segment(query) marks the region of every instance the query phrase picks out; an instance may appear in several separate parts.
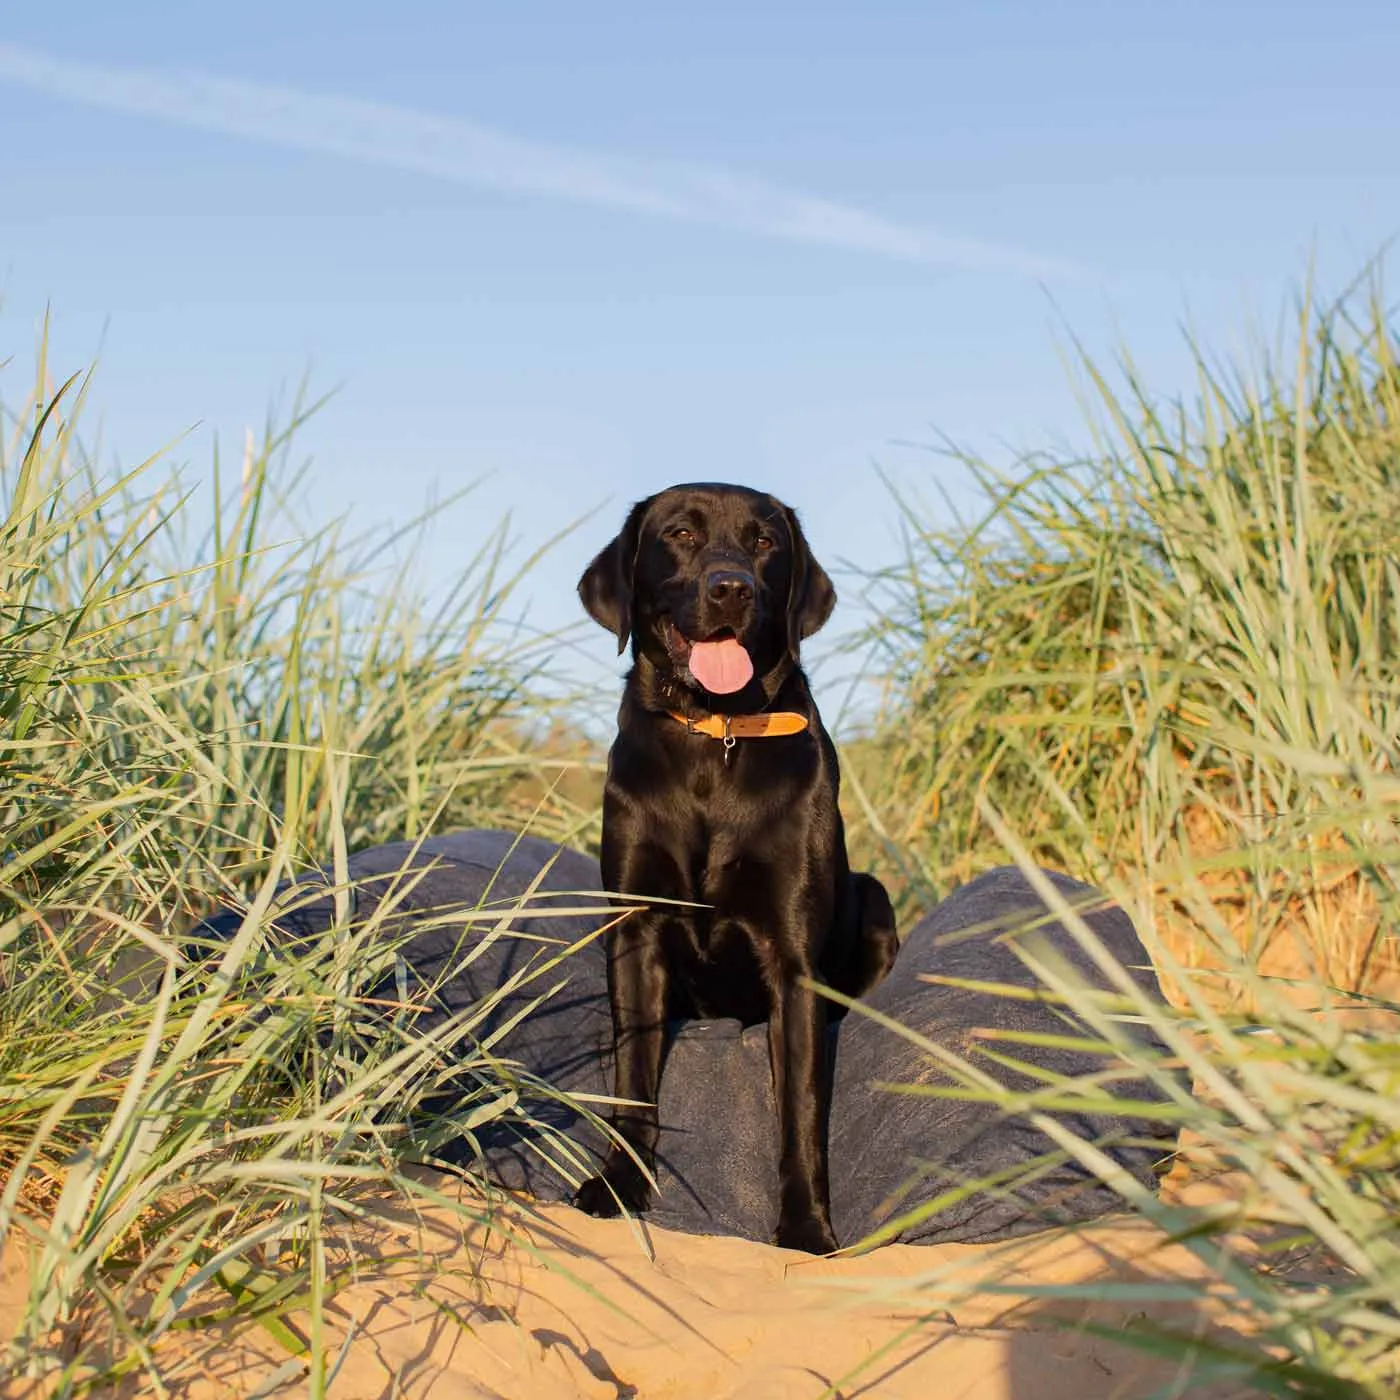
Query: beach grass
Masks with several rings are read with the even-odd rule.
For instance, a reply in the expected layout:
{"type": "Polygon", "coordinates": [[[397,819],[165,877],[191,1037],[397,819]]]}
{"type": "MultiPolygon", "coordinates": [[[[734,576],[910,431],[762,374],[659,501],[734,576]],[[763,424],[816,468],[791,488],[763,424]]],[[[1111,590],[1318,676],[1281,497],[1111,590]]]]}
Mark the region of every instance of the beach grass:
{"type": "MultiPolygon", "coordinates": [[[[531,752],[555,713],[538,684],[548,647],[510,623],[513,591],[532,560],[511,561],[504,525],[468,521],[476,541],[448,598],[431,609],[393,565],[394,535],[352,536],[344,523],[308,531],[296,517],[293,445],[310,404],[248,443],[232,476],[216,461],[212,511],[196,512],[181,477],[154,461],[116,476],[86,457],[79,433],[87,379],[51,386],[42,343],[33,390],[7,415],[0,525],[0,1240],[24,1262],[30,1291],[8,1363],[52,1394],[88,1393],[127,1375],[159,1387],[168,1343],[195,1325],[261,1327],[320,1394],[334,1365],[321,1337],[326,1304],[353,1265],[344,1243],[368,1192],[443,1204],[443,1190],[403,1163],[432,1161],[438,1144],[507,1117],[535,1126],[544,1152],[569,1150],[534,1114],[554,1093],[496,1056],[484,1028],[498,996],[424,1030],[417,1022],[421,991],[383,1001],[398,945],[384,917],[350,922],[346,852],[456,827],[498,827],[567,840],[590,816],[557,792],[573,760],[531,752]],[[277,884],[312,865],[329,870],[338,914],[324,935],[292,944],[270,937],[277,884]],[[191,925],[219,906],[244,911],[239,929],[219,948],[189,942],[191,925]],[[423,1112],[448,1094],[452,1112],[423,1112]]],[[[522,976],[543,995],[557,979],[562,948],[543,948],[522,976]]],[[[505,929],[530,899],[477,911],[483,929],[505,929]]],[[[491,1208],[479,1192],[454,1205],[466,1226],[491,1208]]]]}
{"type": "MultiPolygon", "coordinates": [[[[879,613],[867,636],[884,672],[884,707],[871,732],[846,748],[853,788],[853,840],[915,911],[980,869],[1013,860],[1030,875],[1048,865],[1100,886],[1133,915],[1172,1005],[1089,992],[1051,961],[1031,970],[1098,1043],[1104,1067],[1081,1080],[1047,1082],[1037,1095],[996,1089],[997,1067],[1034,1052],[999,1045],[945,1073],[940,1093],[991,1095],[1009,1115],[1032,1115],[1064,1153],[1121,1190],[1124,1203],[1208,1263],[1214,1283],[1193,1328],[1115,1331],[1182,1362],[1174,1396],[1216,1380],[1247,1394],[1383,1397],[1400,1386],[1400,920],[1400,374],[1394,325],[1378,286],[1368,283],[1328,306],[1304,299],[1290,335],[1254,363],[1227,372],[1198,350],[1195,395],[1163,404],[1122,358],[1118,380],[1080,361],[1095,449],[1078,460],[1039,455],[1002,472],[965,457],[982,488],[986,511],[967,522],[909,491],[900,495],[906,558],[870,580],[879,613]],[[1097,1144],[1076,1139],[1059,1114],[1096,1101],[1103,1079],[1126,1065],[1166,1091],[1185,1136],[1174,1179],[1217,1178],[1225,1192],[1193,1205],[1189,1187],[1157,1196],[1134,1183],[1097,1144]],[[1123,1027],[1149,1022],[1168,1052],[1150,1053],[1123,1027]],[[1203,1312],[1237,1325],[1212,1334],[1203,1312]]],[[[926,1306],[948,1308],[962,1290],[1003,1287],[989,1259],[958,1277],[926,1280],[926,1306]]],[[[1094,942],[1093,932],[1048,884],[1043,896],[1076,938],[1094,942]]],[[[1101,1298],[1131,1311],[1133,1285],[1107,1282],[1101,1298]]],[[[1054,1297],[1020,1281],[1022,1297],[1054,1297]]]]}

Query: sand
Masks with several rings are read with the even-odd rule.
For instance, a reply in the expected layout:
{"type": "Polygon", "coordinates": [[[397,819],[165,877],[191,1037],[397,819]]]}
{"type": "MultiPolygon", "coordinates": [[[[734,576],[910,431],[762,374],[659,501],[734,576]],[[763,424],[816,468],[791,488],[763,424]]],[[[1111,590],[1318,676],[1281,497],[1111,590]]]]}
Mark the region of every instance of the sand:
{"type": "MultiPolygon", "coordinates": [[[[1125,1216],[1107,1219],[1072,1236],[1049,1232],[999,1246],[886,1246],[861,1257],[820,1260],[733,1238],[691,1236],[588,1217],[565,1207],[509,1203],[493,1229],[467,1225],[446,1205],[416,1215],[383,1198],[346,1235],[365,1275],[338,1292],[328,1311],[329,1395],[349,1400],[450,1396],[462,1400],[602,1400],[695,1397],[713,1400],[813,1400],[822,1395],[910,1400],[1085,1400],[1142,1396],[1172,1381],[1177,1368],[1086,1328],[1086,1323],[1115,1332],[1135,1315],[1215,1337],[1227,1335],[1233,1321],[1209,1291],[1203,1267],[1181,1246],[1166,1245],[1148,1223],[1125,1216]],[[1105,1280],[1167,1286],[1178,1295],[1104,1304],[1073,1297],[1028,1299],[1016,1293],[1030,1285],[1073,1285],[1105,1280]],[[940,1278],[963,1294],[944,1308],[928,1280],[940,1278]]],[[[158,1355],[170,1394],[190,1400],[307,1393],[306,1368],[257,1331],[230,1336],[215,1328],[163,1347],[158,1355]]],[[[6,1335],[23,1292],[17,1256],[11,1253],[0,1286],[6,1335]]],[[[1206,1398],[1253,1394],[1235,1386],[1187,1383],[1177,1394],[1206,1398]]],[[[149,1384],[128,1384],[122,1395],[153,1393],[149,1384]]]]}

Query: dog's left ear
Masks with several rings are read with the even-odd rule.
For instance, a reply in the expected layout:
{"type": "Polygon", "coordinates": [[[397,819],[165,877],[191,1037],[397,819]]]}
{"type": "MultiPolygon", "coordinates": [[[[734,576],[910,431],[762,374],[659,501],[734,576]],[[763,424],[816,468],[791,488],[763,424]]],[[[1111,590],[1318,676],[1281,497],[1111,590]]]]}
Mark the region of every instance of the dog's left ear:
{"type": "Polygon", "coordinates": [[[798,659],[801,641],[818,631],[828,619],[836,603],[836,592],[830,578],[813,556],[794,511],[786,507],[787,522],[792,548],[792,569],[787,614],[789,649],[794,660],[798,659]]]}
{"type": "Polygon", "coordinates": [[[617,636],[619,656],[625,648],[631,629],[632,615],[633,576],[642,520],[650,503],[650,498],[634,505],[622,530],[592,561],[579,580],[578,594],[585,609],[594,620],[617,636]]]}

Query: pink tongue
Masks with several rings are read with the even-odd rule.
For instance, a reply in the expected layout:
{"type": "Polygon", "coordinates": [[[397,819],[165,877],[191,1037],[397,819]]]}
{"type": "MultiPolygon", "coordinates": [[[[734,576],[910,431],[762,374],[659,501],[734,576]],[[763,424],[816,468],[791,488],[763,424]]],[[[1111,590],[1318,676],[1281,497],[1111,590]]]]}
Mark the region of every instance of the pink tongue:
{"type": "Polygon", "coordinates": [[[747,652],[737,640],[730,638],[721,641],[693,643],[688,660],[689,668],[693,676],[706,690],[716,694],[729,694],[741,690],[753,676],[753,664],[747,652]]]}

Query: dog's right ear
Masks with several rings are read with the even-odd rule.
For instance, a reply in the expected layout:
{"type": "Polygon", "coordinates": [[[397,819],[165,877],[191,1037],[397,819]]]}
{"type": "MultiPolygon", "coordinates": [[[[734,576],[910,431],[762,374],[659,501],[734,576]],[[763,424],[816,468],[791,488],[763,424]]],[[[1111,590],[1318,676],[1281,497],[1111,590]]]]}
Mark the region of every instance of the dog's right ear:
{"type": "Polygon", "coordinates": [[[650,498],[633,506],[622,530],[592,561],[579,580],[578,594],[585,609],[594,620],[618,637],[618,654],[625,650],[632,623],[633,578],[642,521],[650,503],[650,498]]]}

